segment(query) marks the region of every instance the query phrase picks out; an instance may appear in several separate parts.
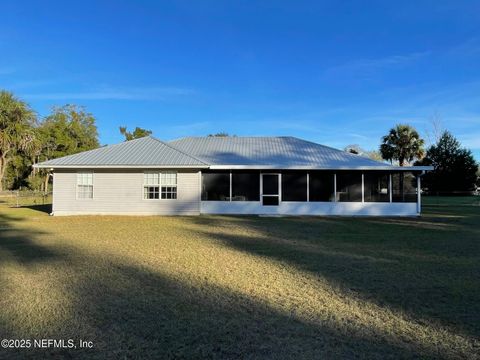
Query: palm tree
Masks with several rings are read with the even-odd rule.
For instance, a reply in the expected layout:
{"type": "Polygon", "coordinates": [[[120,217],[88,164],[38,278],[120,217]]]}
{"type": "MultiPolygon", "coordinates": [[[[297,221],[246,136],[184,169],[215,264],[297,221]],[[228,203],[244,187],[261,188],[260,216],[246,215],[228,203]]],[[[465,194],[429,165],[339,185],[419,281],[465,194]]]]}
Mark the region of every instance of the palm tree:
{"type": "Polygon", "coordinates": [[[418,133],[412,126],[401,124],[399,124],[390,130],[388,134],[382,137],[382,143],[380,146],[380,151],[382,158],[393,163],[393,160],[398,160],[400,166],[404,166],[408,162],[410,162],[417,158],[418,160],[424,156],[424,140],[420,138],[418,133]]]}
{"type": "Polygon", "coordinates": [[[36,119],[35,114],[26,103],[14,97],[14,95],[6,91],[0,91],[0,191],[3,189],[2,182],[7,166],[17,151],[30,151],[34,138],[33,129],[36,119]]]}

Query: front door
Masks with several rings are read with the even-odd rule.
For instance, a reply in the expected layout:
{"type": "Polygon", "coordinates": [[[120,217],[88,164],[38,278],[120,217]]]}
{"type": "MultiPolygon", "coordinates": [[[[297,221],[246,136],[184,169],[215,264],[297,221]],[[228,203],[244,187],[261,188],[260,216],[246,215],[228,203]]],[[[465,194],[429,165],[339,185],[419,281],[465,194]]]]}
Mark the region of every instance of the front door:
{"type": "Polygon", "coordinates": [[[280,199],[280,191],[279,180],[280,174],[262,174],[262,206],[275,206],[279,205],[280,199]]]}

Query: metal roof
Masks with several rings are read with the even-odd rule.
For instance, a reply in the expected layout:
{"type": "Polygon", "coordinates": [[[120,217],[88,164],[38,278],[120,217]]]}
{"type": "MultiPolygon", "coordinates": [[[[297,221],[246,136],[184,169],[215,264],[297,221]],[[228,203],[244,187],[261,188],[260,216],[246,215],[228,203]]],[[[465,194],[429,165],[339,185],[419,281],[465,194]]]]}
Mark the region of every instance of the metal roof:
{"type": "Polygon", "coordinates": [[[34,166],[43,168],[183,168],[240,169],[329,169],[396,170],[431,170],[431,167],[398,167],[308,141],[293,137],[187,137],[165,143],[151,136],[142,138],[100,148],[40,163],[34,166]]]}
{"type": "MultiPolygon", "coordinates": [[[[215,169],[229,168],[288,169],[357,169],[408,170],[412,167],[397,167],[383,162],[379,162],[371,159],[294,137],[188,137],[168,142],[176,148],[194,156],[211,165],[210,168],[215,169]]],[[[415,167],[416,170],[429,170],[431,167],[415,167]]]]}
{"type": "Polygon", "coordinates": [[[145,137],[80,153],[46,161],[36,165],[37,167],[46,168],[64,168],[99,167],[162,167],[208,167],[208,165],[192,156],[172,147],[172,146],[153,137],[145,137]]]}

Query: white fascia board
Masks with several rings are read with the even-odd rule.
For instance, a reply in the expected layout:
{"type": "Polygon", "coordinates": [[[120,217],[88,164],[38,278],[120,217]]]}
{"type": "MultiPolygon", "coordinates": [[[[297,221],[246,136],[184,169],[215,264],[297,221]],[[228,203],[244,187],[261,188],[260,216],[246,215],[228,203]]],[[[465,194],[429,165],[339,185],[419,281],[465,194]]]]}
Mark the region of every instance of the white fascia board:
{"type": "Polygon", "coordinates": [[[60,169],[157,169],[155,168],[162,169],[168,168],[175,169],[190,169],[209,168],[209,165],[48,165],[36,164],[32,166],[35,168],[60,169]]]}
{"type": "Polygon", "coordinates": [[[404,167],[387,165],[383,166],[359,166],[353,167],[349,166],[329,167],[303,166],[269,166],[265,165],[261,166],[257,165],[213,165],[208,168],[215,170],[372,170],[395,171],[429,171],[433,170],[433,166],[402,166],[404,167]]]}

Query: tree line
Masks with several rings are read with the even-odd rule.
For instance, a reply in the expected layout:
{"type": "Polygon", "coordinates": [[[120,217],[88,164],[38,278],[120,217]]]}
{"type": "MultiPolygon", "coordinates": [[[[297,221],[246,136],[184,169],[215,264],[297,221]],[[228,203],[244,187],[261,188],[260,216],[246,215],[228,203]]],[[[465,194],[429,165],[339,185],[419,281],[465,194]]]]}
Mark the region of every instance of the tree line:
{"type": "MultiPolygon", "coordinates": [[[[93,115],[80,106],[68,104],[60,107],[54,107],[49,115],[40,120],[37,115],[27,103],[15,97],[12,93],[5,91],[0,91],[0,190],[25,188],[35,190],[47,191],[51,180],[51,173],[45,169],[36,169],[32,166],[37,163],[97,148],[100,146],[96,121],[93,115]]],[[[120,127],[120,133],[128,140],[150,135],[151,131],[137,127],[130,133],[126,127],[120,127]]]]}
{"type": "Polygon", "coordinates": [[[365,151],[357,145],[350,145],[345,148],[346,151],[377,160],[384,160],[400,166],[414,165],[419,166],[433,166],[434,170],[426,173],[422,179],[422,187],[430,193],[439,194],[451,194],[455,192],[461,193],[474,191],[480,184],[480,169],[471,151],[461,146],[460,142],[447,130],[443,131],[434,144],[425,149],[425,142],[414,128],[407,124],[398,124],[383,137],[378,151],[365,151]]]}
{"type": "MultiPolygon", "coordinates": [[[[51,175],[47,169],[34,169],[33,165],[40,162],[100,147],[96,122],[93,115],[80,106],[68,104],[60,107],[54,107],[49,115],[40,120],[28,104],[6,91],[0,91],[0,190],[26,188],[36,190],[48,191],[51,175]]],[[[415,165],[432,165],[435,170],[426,174],[422,184],[432,192],[472,191],[479,185],[479,168],[470,150],[463,148],[457,139],[446,130],[428,150],[424,148],[425,142],[414,128],[406,124],[398,124],[382,137],[378,151],[365,151],[357,145],[350,145],[344,150],[360,156],[366,156],[378,161],[388,161],[402,166],[415,165]]],[[[138,127],[129,132],[126,127],[120,127],[119,131],[124,136],[126,141],[150,135],[152,131],[138,127]]],[[[225,137],[230,135],[225,132],[207,135],[210,136],[225,137]]]]}

